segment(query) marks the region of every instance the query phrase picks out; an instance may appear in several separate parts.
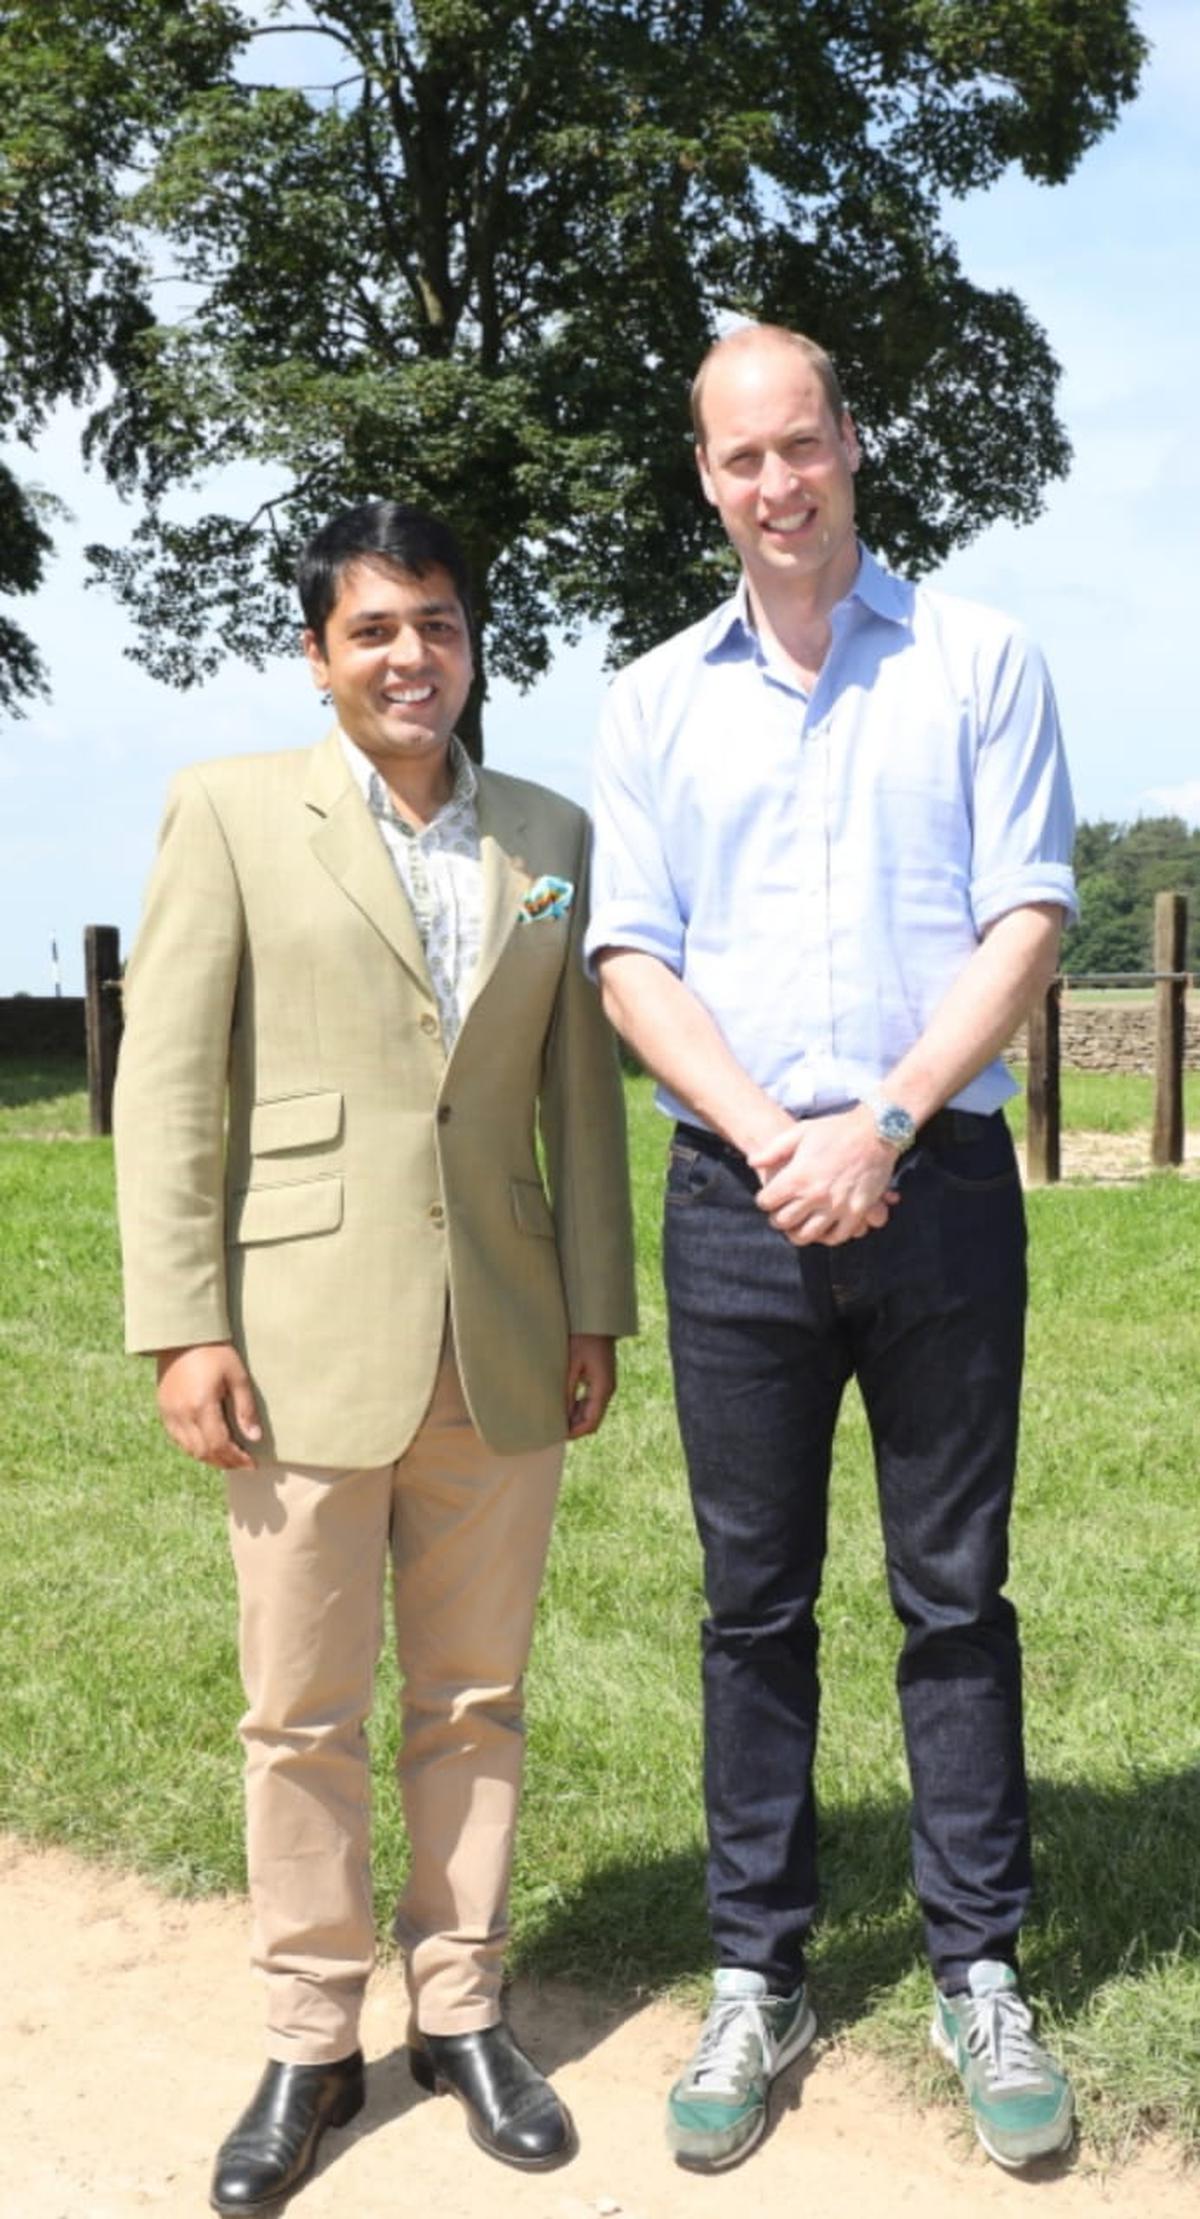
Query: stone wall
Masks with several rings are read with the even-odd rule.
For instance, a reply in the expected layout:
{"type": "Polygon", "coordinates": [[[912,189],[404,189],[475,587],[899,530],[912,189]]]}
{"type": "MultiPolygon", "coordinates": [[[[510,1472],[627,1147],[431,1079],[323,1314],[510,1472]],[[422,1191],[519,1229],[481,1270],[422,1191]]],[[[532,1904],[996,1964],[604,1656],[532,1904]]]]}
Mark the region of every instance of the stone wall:
{"type": "MultiPolygon", "coordinates": [[[[1155,1008],[1114,1004],[1084,1005],[1074,1000],[1069,990],[1062,997],[1060,1025],[1061,1062],[1065,1069],[1132,1072],[1152,1075],[1154,1070],[1155,1008]]],[[[1185,1024],[1185,1070],[1200,1070],[1200,992],[1192,991],[1188,997],[1185,1024]]],[[[1023,1030],[1010,1051],[1017,1060],[1025,1059],[1025,1038],[1023,1030]]]]}
{"type": "MultiPolygon", "coordinates": [[[[1154,1007],[1079,1004],[1067,990],[1062,999],[1060,1031],[1062,1066],[1073,1069],[1154,1073],[1154,1007]]],[[[86,1046],[83,998],[48,998],[23,996],[0,1000],[0,1055],[84,1055],[86,1046]]],[[[1200,1070],[1200,989],[1191,990],[1188,997],[1185,1036],[1185,1067],[1190,1071],[1200,1070]]],[[[1017,1061],[1025,1061],[1024,1029],[1011,1045],[1010,1054],[1017,1061]]]]}

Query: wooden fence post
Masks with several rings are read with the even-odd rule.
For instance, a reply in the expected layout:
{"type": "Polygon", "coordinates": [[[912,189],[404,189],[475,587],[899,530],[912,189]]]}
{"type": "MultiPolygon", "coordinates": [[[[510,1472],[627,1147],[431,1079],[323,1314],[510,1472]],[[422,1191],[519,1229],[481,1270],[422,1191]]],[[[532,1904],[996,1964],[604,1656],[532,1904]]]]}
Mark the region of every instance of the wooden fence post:
{"type": "Polygon", "coordinates": [[[118,1050],[122,1028],[121,975],[118,928],[107,925],[88,925],[84,935],[85,969],[85,1010],[90,1132],[94,1136],[110,1135],[112,1128],[112,1100],[118,1050]]]}
{"type": "Polygon", "coordinates": [[[1060,1007],[1063,981],[1057,977],[1030,1011],[1027,1028],[1028,1065],[1026,1090],[1027,1102],[1026,1173],[1028,1185],[1058,1183],[1061,1173],[1060,1007]]]}
{"type": "Polygon", "coordinates": [[[1155,1076],[1152,1160],[1156,1168],[1181,1165],[1184,1153],[1183,1076],[1185,1036],[1185,963],[1188,904],[1184,895],[1160,891],[1155,900],[1154,962],[1155,978],[1155,1076]]]}

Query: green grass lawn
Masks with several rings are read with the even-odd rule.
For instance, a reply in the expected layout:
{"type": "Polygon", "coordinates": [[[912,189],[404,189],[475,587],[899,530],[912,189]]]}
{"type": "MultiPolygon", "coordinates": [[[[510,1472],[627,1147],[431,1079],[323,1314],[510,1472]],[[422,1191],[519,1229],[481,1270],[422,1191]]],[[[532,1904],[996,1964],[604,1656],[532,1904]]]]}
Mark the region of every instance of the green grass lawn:
{"type": "MultiPolygon", "coordinates": [[[[1106,2153],[1157,2125],[1200,2154],[1200,1522],[1197,1515],[1200,1185],[1168,1175],[1110,1191],[1064,1185],[1030,1195],[1032,1294],[1029,1369],[1012,1584],[1023,1617],[1039,1895],[1026,1935],[1026,1979],[1079,2084],[1085,2136],[1106,2153]]],[[[82,1132],[87,1117],[61,1071],[26,1077],[0,1070],[0,1340],[7,1440],[0,1508],[6,1599],[0,1626],[0,1824],[138,1868],[180,1892],[242,1884],[233,1600],[218,1476],[185,1463],[158,1434],[147,1365],[122,1358],[109,1145],[36,1136],[82,1132]]],[[[658,1190],[666,1130],[639,1079],[629,1089],[642,1276],[643,1335],[623,1351],[621,1396],[600,1438],[572,1452],[530,1675],[530,1767],[514,1891],[517,1968],[578,1978],[628,2001],[667,1988],[699,1991],[708,1956],[703,1913],[696,1628],[703,1602],[665,1364],[657,1258],[658,1190]]],[[[897,1637],[886,1603],[865,1426],[854,1401],[839,1434],[829,1572],[822,1612],[826,1695],[820,1775],[825,1906],[812,1972],[823,2030],[891,2053],[926,2095],[949,2087],[924,2050],[928,1987],[907,1873],[906,1780],[892,1684],[897,1637]]],[[[378,1769],[376,1864],[381,1927],[403,1870],[405,1850],[387,1774],[395,1753],[394,1673],[383,1666],[373,1739],[378,1769]]],[[[1127,1115],[1131,1081],[1087,1082],[1115,1088],[1106,1115],[1127,1115]]]]}
{"type": "Polygon", "coordinates": [[[89,1127],[86,1063],[80,1058],[0,1057],[0,1132],[12,1138],[77,1139],[88,1137],[89,1127]]]}
{"type": "MultiPolygon", "coordinates": [[[[1146,1164],[1150,1161],[1150,1130],[1153,1118],[1154,1079],[1149,1075],[1066,1070],[1061,1074],[1062,1132],[1064,1136],[1076,1133],[1121,1134],[1146,1130],[1146,1164]]],[[[1184,1074],[1184,1118],[1187,1131],[1200,1126],[1200,1071],[1184,1074]]],[[[1024,1144],[1026,1125],[1025,1095],[1019,1094],[1005,1110],[1018,1145],[1024,1144]]],[[[1024,1084],[1025,1070],[1016,1064],[1013,1074],[1024,1084]]]]}
{"type": "Polygon", "coordinates": [[[1062,999],[1064,1012],[1094,1008],[1151,1009],[1156,1005],[1153,987],[1142,990],[1115,988],[1085,988],[1072,991],[1062,999]]]}

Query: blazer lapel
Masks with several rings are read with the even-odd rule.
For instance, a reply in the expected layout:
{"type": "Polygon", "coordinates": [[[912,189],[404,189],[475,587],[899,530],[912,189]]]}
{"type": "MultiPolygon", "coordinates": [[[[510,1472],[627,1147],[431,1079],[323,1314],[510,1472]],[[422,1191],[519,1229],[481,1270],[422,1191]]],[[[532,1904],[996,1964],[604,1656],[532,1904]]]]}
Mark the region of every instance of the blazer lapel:
{"type": "Polygon", "coordinates": [[[522,841],[527,822],[524,809],[509,790],[494,783],[483,769],[477,771],[478,789],[477,801],[481,840],[483,883],[480,951],[472,984],[471,1003],[477,1002],[518,923],[520,905],[534,878],[524,855],[522,841]]]}
{"type": "Polygon", "coordinates": [[[346,763],[336,731],[313,750],[303,798],[313,820],[311,844],[313,854],[359,908],[410,973],[423,995],[432,1001],[434,996],[415,919],[383,840],[346,763]]]}

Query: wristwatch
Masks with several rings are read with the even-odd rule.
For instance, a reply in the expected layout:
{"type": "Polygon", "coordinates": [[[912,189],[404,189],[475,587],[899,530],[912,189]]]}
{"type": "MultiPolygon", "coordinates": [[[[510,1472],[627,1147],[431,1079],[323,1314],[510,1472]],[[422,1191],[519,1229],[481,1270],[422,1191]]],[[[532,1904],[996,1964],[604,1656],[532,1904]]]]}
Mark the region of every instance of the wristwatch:
{"type": "Polygon", "coordinates": [[[881,1088],[876,1088],[864,1096],[864,1103],[872,1112],[877,1136],[901,1155],[913,1145],[916,1137],[916,1125],[911,1115],[900,1105],[887,1099],[881,1088]]]}

